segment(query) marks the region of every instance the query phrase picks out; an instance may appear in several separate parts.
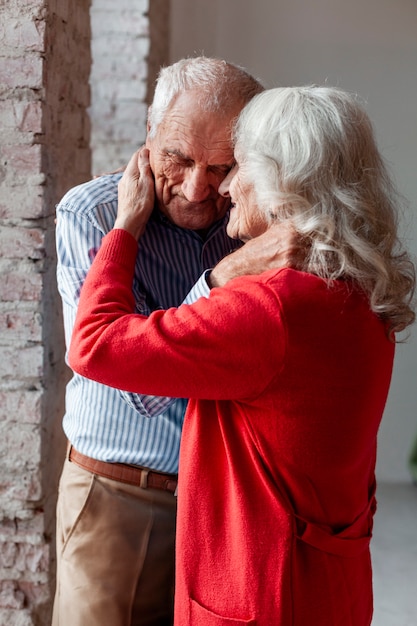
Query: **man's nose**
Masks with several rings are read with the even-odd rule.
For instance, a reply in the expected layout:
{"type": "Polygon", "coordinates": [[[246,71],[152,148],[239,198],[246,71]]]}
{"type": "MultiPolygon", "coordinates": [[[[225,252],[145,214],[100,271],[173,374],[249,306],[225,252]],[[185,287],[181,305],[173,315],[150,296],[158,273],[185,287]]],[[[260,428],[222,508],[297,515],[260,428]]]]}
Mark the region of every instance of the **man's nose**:
{"type": "Polygon", "coordinates": [[[206,200],[210,193],[210,187],[209,174],[205,168],[193,167],[188,170],[185,176],[182,187],[183,194],[189,202],[200,202],[206,200]]]}

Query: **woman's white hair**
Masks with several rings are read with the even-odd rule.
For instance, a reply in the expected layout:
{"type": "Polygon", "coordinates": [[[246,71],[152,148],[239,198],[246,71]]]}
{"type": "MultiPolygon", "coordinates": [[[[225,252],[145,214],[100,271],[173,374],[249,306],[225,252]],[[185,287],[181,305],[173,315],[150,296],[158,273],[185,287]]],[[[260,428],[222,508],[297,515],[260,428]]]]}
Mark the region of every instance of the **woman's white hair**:
{"type": "Polygon", "coordinates": [[[400,331],[413,322],[415,317],[411,304],[415,283],[415,269],[407,253],[401,248],[397,232],[398,210],[403,200],[396,190],[377,147],[371,122],[357,97],[337,88],[313,86],[271,89],[259,94],[245,107],[236,124],[234,131],[235,151],[246,178],[253,184],[258,204],[269,220],[290,221],[306,243],[306,260],[303,269],[329,280],[341,278],[354,280],[368,296],[372,310],[387,321],[390,331],[400,331]]]}
{"type": "Polygon", "coordinates": [[[196,104],[204,111],[216,113],[227,113],[239,104],[243,107],[255,95],[261,92],[264,88],[261,83],[242,68],[220,59],[200,56],[191,58],[185,58],[169,66],[161,68],[157,80],[152,104],[149,108],[148,115],[148,132],[150,139],[154,136],[159,125],[163,120],[167,112],[179,94],[191,90],[196,91],[196,104]]]}

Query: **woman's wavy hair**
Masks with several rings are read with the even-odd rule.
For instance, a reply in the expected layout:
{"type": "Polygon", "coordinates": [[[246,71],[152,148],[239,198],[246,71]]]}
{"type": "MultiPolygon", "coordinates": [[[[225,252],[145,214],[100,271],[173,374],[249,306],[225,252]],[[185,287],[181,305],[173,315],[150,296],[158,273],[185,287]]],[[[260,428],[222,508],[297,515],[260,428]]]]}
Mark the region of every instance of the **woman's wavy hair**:
{"type": "Polygon", "coordinates": [[[401,331],[415,320],[412,302],[415,284],[415,268],[406,251],[402,249],[398,236],[398,212],[404,201],[396,189],[377,147],[371,122],[358,98],[338,88],[314,86],[270,89],[256,96],[245,108],[237,121],[234,131],[235,152],[248,180],[253,184],[258,203],[268,220],[289,220],[306,243],[305,270],[329,280],[346,279],[354,281],[367,294],[372,310],[387,322],[390,333],[401,331]]]}
{"type": "Polygon", "coordinates": [[[153,101],[148,111],[148,131],[150,139],[154,136],[159,125],[163,120],[171,105],[179,94],[189,90],[195,91],[198,96],[196,103],[202,110],[215,113],[226,113],[238,104],[243,107],[255,95],[264,90],[263,85],[243,68],[221,59],[201,56],[182,59],[169,66],[161,68],[156,83],[153,101]]]}

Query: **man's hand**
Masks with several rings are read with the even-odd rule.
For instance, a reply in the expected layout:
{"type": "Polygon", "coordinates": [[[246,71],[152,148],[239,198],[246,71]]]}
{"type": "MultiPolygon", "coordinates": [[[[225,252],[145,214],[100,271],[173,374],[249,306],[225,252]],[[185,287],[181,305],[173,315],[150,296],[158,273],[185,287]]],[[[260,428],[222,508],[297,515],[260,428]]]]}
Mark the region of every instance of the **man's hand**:
{"type": "Polygon", "coordinates": [[[121,228],[128,231],[138,240],[145,230],[146,224],[152,212],[154,205],[155,192],[153,175],[149,163],[149,152],[147,148],[143,147],[133,155],[128,164],[121,179],[118,184],[118,212],[114,228],[121,228]]]}
{"type": "Polygon", "coordinates": [[[241,248],[221,260],[210,273],[209,279],[210,287],[223,287],[230,279],[246,275],[256,275],[270,269],[278,269],[284,267],[302,267],[305,256],[305,250],[299,237],[288,223],[270,226],[265,233],[249,241],[241,248]]]}

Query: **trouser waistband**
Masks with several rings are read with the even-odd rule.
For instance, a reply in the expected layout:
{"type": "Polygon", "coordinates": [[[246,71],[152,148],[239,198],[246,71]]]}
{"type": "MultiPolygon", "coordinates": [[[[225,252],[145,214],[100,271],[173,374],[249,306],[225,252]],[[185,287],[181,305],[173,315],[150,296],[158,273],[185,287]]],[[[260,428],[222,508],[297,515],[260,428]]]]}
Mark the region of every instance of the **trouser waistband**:
{"type": "Polygon", "coordinates": [[[127,464],[106,462],[94,459],[79,452],[69,443],[68,454],[68,459],[83,469],[103,477],[125,483],[144,488],[153,488],[168,491],[176,495],[178,477],[174,474],[166,474],[127,464]]]}

